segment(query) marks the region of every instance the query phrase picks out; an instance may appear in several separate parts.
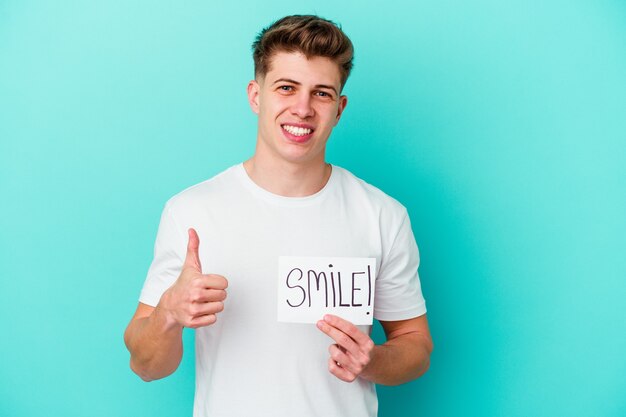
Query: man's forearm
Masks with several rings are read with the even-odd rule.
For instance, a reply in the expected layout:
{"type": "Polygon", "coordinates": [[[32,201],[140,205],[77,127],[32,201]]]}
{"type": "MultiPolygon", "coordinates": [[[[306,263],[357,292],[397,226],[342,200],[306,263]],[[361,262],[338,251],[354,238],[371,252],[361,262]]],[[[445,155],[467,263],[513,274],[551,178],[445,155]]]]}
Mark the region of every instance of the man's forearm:
{"type": "Polygon", "coordinates": [[[126,345],[131,354],[130,368],[144,380],[149,381],[166,377],[175,371],[180,363],[183,351],[182,340],[182,326],[168,323],[162,315],[158,306],[149,316],[133,319],[127,328],[124,337],[126,345]]]}
{"type": "Polygon", "coordinates": [[[410,381],[419,377],[428,370],[430,363],[430,355],[432,351],[432,341],[419,333],[407,333],[392,339],[381,345],[376,345],[372,351],[370,362],[360,376],[365,379],[378,384],[387,385],[398,385],[410,381]]]}

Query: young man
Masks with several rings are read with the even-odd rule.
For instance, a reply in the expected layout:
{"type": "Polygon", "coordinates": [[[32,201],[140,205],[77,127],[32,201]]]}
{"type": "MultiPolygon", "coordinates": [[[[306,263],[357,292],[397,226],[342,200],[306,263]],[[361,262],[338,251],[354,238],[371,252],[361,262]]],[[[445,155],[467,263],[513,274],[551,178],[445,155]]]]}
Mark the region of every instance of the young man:
{"type": "Polygon", "coordinates": [[[155,255],[135,313],[125,333],[125,342],[131,354],[131,368],[146,381],[164,377],[175,371],[182,357],[182,331],[184,327],[196,328],[196,391],[193,416],[375,416],[378,408],[374,383],[393,385],[415,379],[427,370],[432,347],[417,270],[419,258],[406,210],[398,202],[343,169],[325,163],[325,145],[348,103],[341,93],[352,66],[352,43],[334,23],[315,16],[288,16],[261,31],[254,44],[255,79],[248,84],[249,105],[258,116],[257,148],[252,158],[176,195],[165,204],[155,247],[155,255]],[[380,321],[388,338],[384,344],[375,346],[369,335],[372,326],[357,326],[336,316],[326,315],[315,325],[276,322],[278,256],[331,257],[367,257],[376,259],[374,317],[380,321]]]}

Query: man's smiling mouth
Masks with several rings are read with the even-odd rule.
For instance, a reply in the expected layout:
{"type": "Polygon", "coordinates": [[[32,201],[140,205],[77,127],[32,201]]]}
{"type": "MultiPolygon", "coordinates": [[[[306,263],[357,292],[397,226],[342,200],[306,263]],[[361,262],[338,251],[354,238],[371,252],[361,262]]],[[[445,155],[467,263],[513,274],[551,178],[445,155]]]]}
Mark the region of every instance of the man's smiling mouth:
{"type": "Polygon", "coordinates": [[[282,128],[289,133],[295,136],[304,136],[308,135],[312,133],[313,129],[295,126],[287,124],[283,124],[282,128]]]}

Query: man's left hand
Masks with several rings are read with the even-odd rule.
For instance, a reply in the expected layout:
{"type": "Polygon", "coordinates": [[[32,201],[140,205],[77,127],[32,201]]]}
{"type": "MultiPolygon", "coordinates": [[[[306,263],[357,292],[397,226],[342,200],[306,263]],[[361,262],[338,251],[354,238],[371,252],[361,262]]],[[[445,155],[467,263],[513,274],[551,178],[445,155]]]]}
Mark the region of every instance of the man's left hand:
{"type": "Polygon", "coordinates": [[[372,351],[375,345],[371,338],[350,322],[334,315],[325,315],[323,320],[317,321],[317,327],[336,342],[329,347],[330,358],[328,364],[329,371],[339,379],[347,382],[351,382],[361,375],[369,363],[371,358],[372,351]]]}

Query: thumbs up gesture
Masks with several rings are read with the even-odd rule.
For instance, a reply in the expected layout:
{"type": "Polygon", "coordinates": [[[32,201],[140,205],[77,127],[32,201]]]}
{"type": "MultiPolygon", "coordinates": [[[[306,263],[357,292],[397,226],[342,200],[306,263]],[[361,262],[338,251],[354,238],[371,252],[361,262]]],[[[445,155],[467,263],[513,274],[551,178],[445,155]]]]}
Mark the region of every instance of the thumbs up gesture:
{"type": "Polygon", "coordinates": [[[188,231],[189,237],[186,258],[180,275],[177,280],[164,294],[160,302],[160,306],[165,313],[169,321],[185,327],[196,328],[212,325],[217,320],[216,314],[224,310],[224,302],[228,283],[225,277],[213,274],[203,274],[198,252],[199,244],[199,237],[193,228],[188,231]]]}

